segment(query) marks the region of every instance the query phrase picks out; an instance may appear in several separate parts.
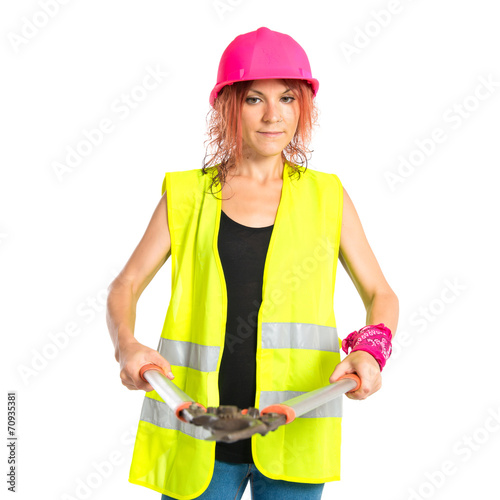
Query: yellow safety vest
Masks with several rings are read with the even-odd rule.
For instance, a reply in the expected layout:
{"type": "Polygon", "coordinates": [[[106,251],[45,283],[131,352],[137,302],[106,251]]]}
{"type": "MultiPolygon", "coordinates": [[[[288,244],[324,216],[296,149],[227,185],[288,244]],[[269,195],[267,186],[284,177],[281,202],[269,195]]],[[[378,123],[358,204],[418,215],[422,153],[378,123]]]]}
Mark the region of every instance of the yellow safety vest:
{"type": "MultiPolygon", "coordinates": [[[[256,407],[261,409],[326,385],[340,357],[333,302],[342,217],[343,189],[337,175],[301,168],[300,179],[285,162],[281,198],[267,253],[263,277],[262,301],[258,314],[256,366],[256,407]]],[[[217,245],[221,213],[221,196],[216,186],[214,197],[209,188],[212,175],[217,171],[213,166],[205,176],[200,169],[166,173],[161,192],[167,191],[168,218],[171,241],[172,276],[171,297],[158,348],[163,357],[171,363],[176,385],[206,407],[219,405],[218,377],[225,336],[227,309],[227,291],[217,245]]],[[[192,499],[202,494],[212,480],[215,456],[215,442],[199,439],[210,435],[203,428],[180,422],[155,391],[146,393],[140,418],[129,477],[129,481],[179,499],[192,499]]],[[[340,479],[340,457],[342,398],[338,398],[263,436],[252,435],[252,454],[256,466],[266,477],[296,482],[321,483],[340,479]]]]}

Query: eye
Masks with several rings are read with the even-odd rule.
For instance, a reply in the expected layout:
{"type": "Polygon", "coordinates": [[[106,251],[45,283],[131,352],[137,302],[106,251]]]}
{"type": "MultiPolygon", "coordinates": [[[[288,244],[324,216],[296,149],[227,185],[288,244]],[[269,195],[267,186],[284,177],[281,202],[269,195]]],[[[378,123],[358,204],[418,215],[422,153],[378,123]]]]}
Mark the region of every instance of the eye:
{"type": "Polygon", "coordinates": [[[248,102],[250,103],[248,104],[253,104],[255,103],[251,102],[248,101],[255,100],[261,100],[257,97],[248,97],[246,100],[247,104],[248,102]]]}
{"type": "MultiPolygon", "coordinates": [[[[256,97],[247,97],[245,102],[249,103],[250,104],[255,104],[255,100],[260,100],[260,98],[256,97]]],[[[288,101],[286,101],[287,104],[292,102],[296,99],[294,97],[290,96],[285,96],[281,98],[284,99],[288,99],[288,101]]]]}

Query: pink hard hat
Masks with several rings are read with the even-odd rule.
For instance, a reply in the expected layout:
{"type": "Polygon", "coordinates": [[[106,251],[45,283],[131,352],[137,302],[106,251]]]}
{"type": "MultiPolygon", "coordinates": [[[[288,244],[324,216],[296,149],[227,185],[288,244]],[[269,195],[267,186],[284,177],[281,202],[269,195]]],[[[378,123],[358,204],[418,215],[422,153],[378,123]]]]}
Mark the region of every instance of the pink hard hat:
{"type": "Polygon", "coordinates": [[[313,92],[313,96],[316,96],[320,83],[312,77],[309,60],[304,50],[293,38],[288,35],[271,30],[265,27],[261,27],[255,31],[237,36],[226,48],[220,60],[217,77],[217,82],[210,95],[210,103],[213,107],[218,94],[225,85],[230,85],[235,82],[262,79],[299,79],[307,81],[311,85],[313,92]]]}

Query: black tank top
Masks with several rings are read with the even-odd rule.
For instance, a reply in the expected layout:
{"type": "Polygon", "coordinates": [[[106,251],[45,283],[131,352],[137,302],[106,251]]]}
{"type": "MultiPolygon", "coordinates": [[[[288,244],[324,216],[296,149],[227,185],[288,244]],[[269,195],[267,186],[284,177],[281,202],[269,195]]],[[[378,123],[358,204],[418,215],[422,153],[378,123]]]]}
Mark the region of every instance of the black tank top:
{"type": "MultiPolygon", "coordinates": [[[[226,283],[228,300],[225,342],[220,368],[219,381],[220,405],[235,405],[242,409],[254,406],[256,391],[256,356],[257,334],[257,316],[262,300],[263,271],[269,243],[274,225],[257,228],[242,225],[231,219],[222,210],[218,239],[218,249],[226,283]]],[[[251,438],[232,443],[216,442],[216,460],[237,463],[253,463],[251,451],[251,438]]]]}

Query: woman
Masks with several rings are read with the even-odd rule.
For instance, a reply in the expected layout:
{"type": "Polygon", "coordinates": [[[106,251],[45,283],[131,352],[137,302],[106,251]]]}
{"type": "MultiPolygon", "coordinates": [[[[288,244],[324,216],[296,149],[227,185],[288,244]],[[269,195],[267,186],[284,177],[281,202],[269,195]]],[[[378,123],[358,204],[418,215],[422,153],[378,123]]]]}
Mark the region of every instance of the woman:
{"type": "Polygon", "coordinates": [[[123,384],[131,390],[147,390],[139,424],[129,481],[161,492],[163,498],[239,499],[250,479],[253,498],[320,498],[325,482],[340,479],[340,450],[341,398],[265,435],[229,444],[202,440],[193,426],[178,422],[149,384],[140,379],[139,369],[146,364],[154,363],[194,400],[206,406],[231,405],[261,408],[328,384],[346,373],[357,373],[361,380],[361,387],[347,396],[352,399],[364,399],[381,388],[381,371],[391,351],[390,342],[398,321],[398,300],[385,279],[370,248],[353,204],[336,175],[305,168],[307,147],[317,114],[313,101],[320,84],[312,77],[307,56],[298,43],[287,35],[264,28],[237,37],[224,51],[219,67],[217,84],[211,93],[212,115],[209,132],[216,151],[202,169],[167,173],[162,188],[162,196],[143,237],[125,267],[109,287],[107,319],[123,384]],[[170,255],[172,259],[172,294],[157,352],[137,342],[134,337],[135,309],[141,293],[170,255]],[[349,335],[341,345],[347,355],[342,362],[332,305],[337,260],[341,261],[360,294],[367,311],[366,327],[349,335]],[[212,190],[220,185],[220,198],[212,190]]]}

